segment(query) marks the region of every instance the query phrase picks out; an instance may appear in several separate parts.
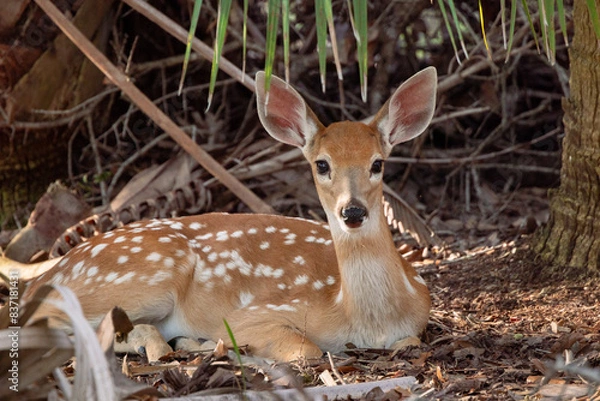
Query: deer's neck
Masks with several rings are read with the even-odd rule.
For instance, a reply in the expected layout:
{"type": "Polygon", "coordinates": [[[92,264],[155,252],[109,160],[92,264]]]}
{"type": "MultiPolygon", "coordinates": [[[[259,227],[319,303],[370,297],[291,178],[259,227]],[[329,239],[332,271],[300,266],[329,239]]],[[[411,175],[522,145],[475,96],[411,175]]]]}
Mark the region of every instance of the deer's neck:
{"type": "Polygon", "coordinates": [[[374,324],[387,325],[390,319],[400,319],[399,311],[406,310],[406,301],[415,295],[416,289],[409,277],[407,262],[403,260],[396,250],[391,233],[382,215],[377,224],[365,233],[359,236],[349,235],[339,230],[332,230],[341,278],[340,291],[336,300],[337,304],[342,305],[348,315],[360,320],[374,324]]]}

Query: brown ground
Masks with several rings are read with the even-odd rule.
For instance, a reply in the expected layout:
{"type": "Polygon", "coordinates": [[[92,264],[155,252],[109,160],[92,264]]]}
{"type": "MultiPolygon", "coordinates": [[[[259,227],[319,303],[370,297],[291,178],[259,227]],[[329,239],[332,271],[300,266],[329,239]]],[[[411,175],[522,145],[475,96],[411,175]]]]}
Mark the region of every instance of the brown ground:
{"type": "MultiPolygon", "coordinates": [[[[332,359],[335,368],[346,383],[382,380],[395,377],[415,376],[419,384],[409,392],[371,393],[372,400],[391,400],[417,394],[429,399],[509,400],[518,399],[587,399],[600,397],[600,334],[598,280],[593,278],[558,278],[566,274],[542,274],[542,266],[533,260],[524,240],[516,246],[500,246],[447,263],[439,264],[424,264],[418,268],[430,285],[433,303],[431,317],[422,346],[408,348],[399,352],[376,350],[353,350],[332,359]],[[560,367],[565,360],[569,367],[560,367]],[[588,373],[584,367],[595,368],[588,373]]],[[[212,356],[198,358],[194,355],[176,354],[164,361],[194,365],[201,363],[194,378],[163,372],[139,378],[172,395],[214,387],[235,387],[239,377],[231,373],[239,372],[228,359],[217,359],[212,356]]],[[[297,377],[307,385],[322,385],[318,375],[325,370],[333,371],[331,362],[325,358],[318,363],[291,366],[297,377]]],[[[247,365],[246,374],[249,389],[274,388],[272,375],[247,365]]]]}

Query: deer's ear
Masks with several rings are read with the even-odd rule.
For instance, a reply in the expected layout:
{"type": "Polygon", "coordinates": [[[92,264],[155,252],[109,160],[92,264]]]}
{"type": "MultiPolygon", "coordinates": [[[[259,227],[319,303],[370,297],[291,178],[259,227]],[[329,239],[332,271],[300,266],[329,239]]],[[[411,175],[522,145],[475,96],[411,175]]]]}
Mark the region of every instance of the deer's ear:
{"type": "Polygon", "coordinates": [[[258,115],[262,124],[268,133],[275,139],[281,142],[302,148],[311,141],[315,134],[323,127],[312,111],[306,104],[303,98],[292,87],[276,76],[272,76],[269,93],[265,93],[265,73],[261,71],[256,74],[256,91],[258,115]]]}
{"type": "Polygon", "coordinates": [[[434,67],[429,67],[412,76],[400,86],[376,115],[371,125],[381,133],[384,149],[388,154],[395,145],[415,138],[423,132],[431,121],[435,109],[437,80],[437,74],[434,67]]]}

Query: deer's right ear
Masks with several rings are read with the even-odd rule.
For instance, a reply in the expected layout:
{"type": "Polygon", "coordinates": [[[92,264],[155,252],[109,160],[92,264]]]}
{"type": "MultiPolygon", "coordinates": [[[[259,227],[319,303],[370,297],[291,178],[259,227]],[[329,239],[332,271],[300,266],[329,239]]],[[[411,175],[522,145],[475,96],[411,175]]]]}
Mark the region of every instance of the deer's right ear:
{"type": "Polygon", "coordinates": [[[281,142],[302,148],[311,141],[313,136],[323,127],[312,111],[306,104],[303,98],[292,87],[276,76],[272,76],[268,96],[265,90],[265,73],[261,71],[256,74],[256,91],[258,115],[262,124],[268,133],[275,139],[281,142]]]}

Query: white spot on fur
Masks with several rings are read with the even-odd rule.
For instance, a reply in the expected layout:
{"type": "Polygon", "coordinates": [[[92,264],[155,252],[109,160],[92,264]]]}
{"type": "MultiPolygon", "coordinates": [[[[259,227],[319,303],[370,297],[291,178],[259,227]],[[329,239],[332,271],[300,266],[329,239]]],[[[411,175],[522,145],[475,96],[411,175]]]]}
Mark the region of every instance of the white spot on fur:
{"type": "Polygon", "coordinates": [[[270,266],[262,264],[258,264],[253,274],[257,277],[263,276],[266,277],[271,277],[273,273],[273,268],[270,266]]]}
{"type": "Polygon", "coordinates": [[[135,276],[135,272],[129,272],[114,280],[114,284],[120,284],[131,281],[131,279],[135,276]]]}
{"type": "Polygon", "coordinates": [[[202,250],[205,253],[209,253],[212,249],[213,248],[209,245],[207,245],[203,247],[202,250]]]}
{"type": "Polygon", "coordinates": [[[206,283],[210,281],[212,277],[212,269],[200,267],[197,264],[195,271],[195,276],[197,281],[204,283],[206,283]]]}
{"type": "Polygon", "coordinates": [[[312,236],[307,236],[305,239],[306,242],[311,243],[315,242],[316,241],[316,237],[312,236]]]}
{"type": "Polygon", "coordinates": [[[54,276],[51,280],[52,283],[56,285],[62,284],[66,282],[64,274],[61,271],[54,275],[54,276]]]}
{"type": "Polygon", "coordinates": [[[152,276],[148,279],[147,283],[152,286],[155,285],[172,277],[172,273],[168,271],[164,271],[160,270],[161,271],[158,271],[152,276]]]}
{"type": "Polygon", "coordinates": [[[261,250],[265,250],[269,248],[270,247],[270,243],[268,241],[265,241],[261,242],[260,246],[259,246],[261,250]]]}
{"type": "Polygon", "coordinates": [[[138,253],[142,251],[142,248],[140,247],[132,247],[131,250],[132,253],[138,253]]]}
{"type": "Polygon", "coordinates": [[[216,238],[217,241],[227,241],[229,238],[228,232],[226,231],[221,231],[217,233],[216,238]]]}
{"type": "Polygon", "coordinates": [[[96,275],[98,272],[98,268],[97,266],[93,266],[88,269],[86,274],[88,277],[92,277],[96,275]]]}
{"type": "Polygon", "coordinates": [[[326,280],[326,284],[331,286],[331,285],[335,284],[336,280],[333,276],[328,276],[326,280]]]}
{"type": "Polygon", "coordinates": [[[291,234],[286,235],[284,243],[286,245],[291,245],[295,244],[295,240],[297,236],[297,235],[293,233],[289,233],[291,234]]]}
{"type": "Polygon", "coordinates": [[[318,280],[313,283],[313,287],[315,290],[319,290],[323,288],[326,285],[320,280],[318,280]]]}
{"type": "Polygon", "coordinates": [[[239,230],[236,231],[231,234],[232,239],[233,238],[239,238],[243,235],[243,231],[239,230]]]}
{"type": "Polygon", "coordinates": [[[249,306],[255,298],[254,295],[246,291],[242,291],[239,296],[240,302],[240,308],[244,308],[249,306]]]}
{"type": "Polygon", "coordinates": [[[278,268],[274,270],[273,269],[272,276],[274,278],[280,278],[283,276],[284,270],[282,268],[278,268]]]}
{"type": "Polygon", "coordinates": [[[306,263],[305,259],[301,256],[299,255],[295,257],[293,261],[294,264],[303,265],[307,264],[306,263]]]}
{"type": "Polygon", "coordinates": [[[253,310],[258,310],[259,308],[260,307],[255,305],[253,306],[248,307],[248,310],[255,311],[253,310]]]}
{"type": "Polygon", "coordinates": [[[84,262],[82,261],[80,261],[73,266],[71,272],[72,278],[74,279],[81,275],[84,271],[84,262]]]}
{"type": "Polygon", "coordinates": [[[324,244],[324,245],[328,246],[332,244],[332,240],[330,239],[329,239],[325,241],[324,244]]]}
{"type": "Polygon", "coordinates": [[[172,222],[169,227],[175,230],[182,230],[183,228],[183,224],[180,222],[172,222]]]}
{"type": "Polygon", "coordinates": [[[229,258],[231,254],[231,252],[229,251],[222,251],[224,252],[220,252],[219,255],[220,258],[229,258]]]}
{"type": "Polygon", "coordinates": [[[257,234],[257,229],[255,228],[251,228],[249,229],[248,229],[247,233],[251,235],[257,234]]]}
{"type": "Polygon", "coordinates": [[[226,267],[223,263],[219,264],[214,268],[214,272],[215,276],[222,277],[226,274],[226,267]]]}
{"type": "Polygon", "coordinates": [[[296,308],[290,305],[285,304],[279,305],[268,304],[265,306],[269,309],[276,311],[282,311],[295,312],[296,310],[296,308]]]}
{"type": "Polygon", "coordinates": [[[274,233],[278,230],[275,227],[271,226],[267,227],[265,229],[266,234],[267,233],[274,233]]]}
{"type": "Polygon", "coordinates": [[[123,264],[129,261],[129,257],[125,255],[122,255],[118,257],[117,262],[119,264],[123,264]]]}
{"type": "Polygon", "coordinates": [[[213,252],[209,254],[207,258],[209,262],[215,262],[217,260],[218,254],[215,252],[213,252]]]}
{"type": "Polygon", "coordinates": [[[124,236],[120,236],[114,239],[113,243],[115,243],[115,244],[124,242],[126,239],[126,237],[124,236]]]}
{"type": "Polygon", "coordinates": [[[136,236],[131,239],[131,242],[138,243],[142,243],[143,239],[143,236],[136,236]]]}
{"type": "Polygon", "coordinates": [[[69,259],[70,258],[64,257],[58,264],[59,267],[63,267],[68,263],[69,259]]]}
{"type": "Polygon", "coordinates": [[[309,279],[308,275],[304,274],[300,275],[299,275],[295,278],[294,283],[296,285],[303,285],[308,283],[309,279]]]}
{"type": "Polygon", "coordinates": [[[93,258],[99,254],[102,250],[108,246],[108,244],[104,243],[103,244],[99,244],[95,246],[91,249],[91,257],[93,258]]]}
{"type": "Polygon", "coordinates": [[[204,224],[197,222],[192,222],[189,226],[190,229],[194,230],[198,230],[205,227],[205,224],[204,224]]]}
{"type": "Polygon", "coordinates": [[[157,240],[161,243],[171,243],[172,241],[173,240],[169,237],[161,237],[157,240]]]}
{"type": "MultiPolygon", "coordinates": [[[[198,240],[202,241],[203,240],[207,240],[213,237],[213,233],[207,233],[205,234],[196,236],[195,238],[198,240]]],[[[218,237],[217,240],[219,240],[218,237]]],[[[226,232],[225,233],[226,235],[226,232]]]]}
{"type": "Polygon", "coordinates": [[[175,264],[175,260],[171,257],[165,257],[163,261],[163,265],[167,268],[173,268],[175,264]]]}
{"type": "Polygon", "coordinates": [[[148,261],[153,262],[157,262],[161,260],[162,259],[162,255],[160,253],[156,252],[151,252],[145,259],[148,261]]]}
{"type": "Polygon", "coordinates": [[[111,231],[106,233],[101,237],[105,239],[113,237],[115,234],[115,232],[113,231],[111,231]]]}
{"type": "Polygon", "coordinates": [[[104,279],[104,281],[108,283],[108,282],[112,282],[118,278],[119,276],[120,275],[116,272],[110,272],[112,273],[108,273],[104,279]]]}
{"type": "Polygon", "coordinates": [[[186,251],[182,249],[177,249],[175,252],[175,256],[179,258],[180,258],[186,255],[186,251]]]}
{"type": "Polygon", "coordinates": [[[289,233],[290,230],[287,228],[283,228],[279,230],[280,233],[285,234],[289,233]]]}
{"type": "Polygon", "coordinates": [[[279,289],[284,290],[287,288],[286,284],[284,283],[279,283],[277,286],[279,289]]]}

